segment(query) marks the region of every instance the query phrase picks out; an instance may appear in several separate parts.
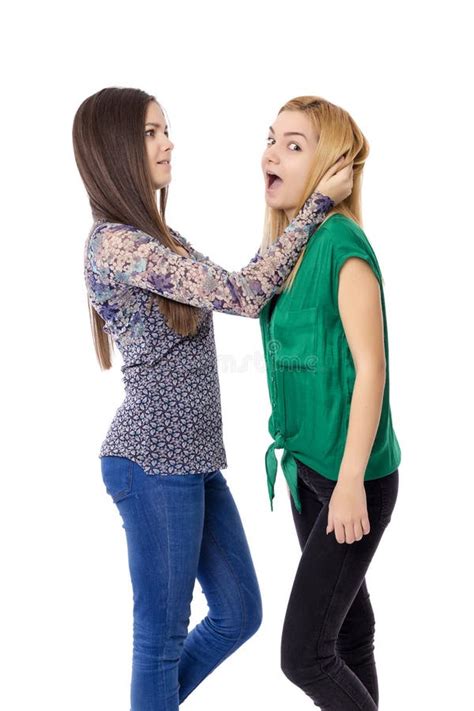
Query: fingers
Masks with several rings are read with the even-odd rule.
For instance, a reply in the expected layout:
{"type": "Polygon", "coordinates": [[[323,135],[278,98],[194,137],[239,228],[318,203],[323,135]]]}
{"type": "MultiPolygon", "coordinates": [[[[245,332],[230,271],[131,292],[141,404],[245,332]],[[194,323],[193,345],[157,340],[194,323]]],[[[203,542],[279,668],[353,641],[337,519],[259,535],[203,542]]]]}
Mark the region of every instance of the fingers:
{"type": "Polygon", "coordinates": [[[328,514],[328,523],[326,529],[326,535],[334,530],[334,526],[332,516],[330,512],[328,514]]]}
{"type": "Polygon", "coordinates": [[[343,523],[337,520],[336,519],[335,526],[335,533],[336,539],[338,543],[342,543],[346,542],[346,534],[345,530],[344,525],[343,523]]]}
{"type": "Polygon", "coordinates": [[[360,519],[359,521],[355,521],[353,525],[353,540],[360,541],[363,535],[360,519]]]}
{"type": "Polygon", "coordinates": [[[361,520],[349,524],[345,524],[341,521],[331,518],[326,530],[326,534],[327,534],[334,530],[335,535],[337,542],[341,544],[344,543],[351,544],[362,539],[363,535],[367,535],[370,531],[370,525],[368,517],[363,517],[361,520]]]}
{"type": "Polygon", "coordinates": [[[338,171],[336,173],[346,179],[349,179],[353,174],[353,165],[351,164],[347,164],[349,165],[345,166],[338,171]]]}
{"type": "Polygon", "coordinates": [[[354,161],[351,161],[351,162],[344,166],[340,168],[337,172],[344,175],[352,175],[353,173],[353,167],[354,161]]]}
{"type": "Polygon", "coordinates": [[[345,177],[349,177],[350,173],[352,175],[354,160],[350,161],[346,166],[344,163],[346,158],[346,154],[344,154],[327,170],[323,177],[325,179],[329,178],[336,174],[341,174],[345,177]]]}
{"type": "MultiPolygon", "coordinates": [[[[333,166],[337,168],[337,170],[341,170],[341,167],[344,167],[346,163],[347,154],[343,154],[335,163],[333,166]]],[[[347,164],[348,166],[353,165],[353,160],[347,164]]]]}
{"type": "Polygon", "coordinates": [[[327,178],[331,177],[338,172],[341,168],[343,164],[344,158],[344,156],[341,156],[326,172],[323,177],[327,179],[327,178]]]}

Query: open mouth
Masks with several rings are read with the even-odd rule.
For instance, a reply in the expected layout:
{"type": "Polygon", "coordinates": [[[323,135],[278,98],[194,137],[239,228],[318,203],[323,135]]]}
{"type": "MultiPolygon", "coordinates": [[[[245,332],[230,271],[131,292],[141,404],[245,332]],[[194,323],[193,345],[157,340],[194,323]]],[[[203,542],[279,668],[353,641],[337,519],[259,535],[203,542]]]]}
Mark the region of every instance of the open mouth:
{"type": "Polygon", "coordinates": [[[271,190],[276,188],[283,182],[281,178],[275,174],[267,172],[266,175],[266,186],[268,190],[271,190]]]}

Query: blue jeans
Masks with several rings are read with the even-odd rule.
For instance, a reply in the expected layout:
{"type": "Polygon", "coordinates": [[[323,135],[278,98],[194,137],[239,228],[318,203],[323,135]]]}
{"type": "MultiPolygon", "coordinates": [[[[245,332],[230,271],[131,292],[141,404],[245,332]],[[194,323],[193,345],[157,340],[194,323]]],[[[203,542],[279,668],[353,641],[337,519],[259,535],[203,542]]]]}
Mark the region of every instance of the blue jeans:
{"type": "Polygon", "coordinates": [[[178,475],[147,475],[137,463],[120,456],[101,457],[101,471],[106,490],[118,508],[125,530],[133,595],[133,654],[131,688],[131,711],[176,711],[179,705],[209,674],[257,631],[262,621],[261,596],[249,548],[238,511],[225,479],[219,470],[210,473],[178,475]],[[192,596],[196,577],[205,595],[209,607],[207,616],[188,633],[192,596]]]}

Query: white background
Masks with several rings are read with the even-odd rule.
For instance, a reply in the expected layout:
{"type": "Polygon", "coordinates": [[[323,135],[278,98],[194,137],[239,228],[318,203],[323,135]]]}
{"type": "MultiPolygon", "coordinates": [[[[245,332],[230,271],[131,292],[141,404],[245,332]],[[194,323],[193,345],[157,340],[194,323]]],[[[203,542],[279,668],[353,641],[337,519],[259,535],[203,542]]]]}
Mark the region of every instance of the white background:
{"type": "MultiPolygon", "coordinates": [[[[112,372],[99,371],[90,334],[82,272],[83,244],[91,224],[88,201],[73,158],[71,134],[73,115],[84,98],[107,86],[137,87],[156,95],[167,112],[175,145],[168,219],[193,245],[230,270],[245,266],[260,247],[265,196],[259,162],[269,127],[282,103],[301,94],[317,94],[347,109],[368,138],[371,150],[364,173],[363,224],[384,273],[390,349],[392,415],[402,450],[399,497],[393,517],[369,569],[367,581],[376,617],[376,650],[382,710],[467,709],[472,702],[472,518],[473,514],[472,417],[472,76],[468,69],[472,31],[465,2],[288,2],[216,3],[117,2],[23,3],[3,12],[2,69],[2,368],[1,607],[2,684],[0,706],[9,711],[43,708],[53,711],[128,711],[132,645],[132,600],[123,527],[101,480],[97,451],[122,395],[119,352],[112,372]]],[[[184,704],[191,711],[226,709],[309,709],[313,703],[278,669],[281,626],[299,554],[281,469],[278,475],[274,513],[269,510],[264,466],[269,408],[258,321],[216,313],[215,321],[228,466],[224,472],[241,511],[262,590],[265,619],[258,633],[198,687],[184,704]]],[[[197,584],[191,624],[197,622],[207,609],[197,584]]]]}

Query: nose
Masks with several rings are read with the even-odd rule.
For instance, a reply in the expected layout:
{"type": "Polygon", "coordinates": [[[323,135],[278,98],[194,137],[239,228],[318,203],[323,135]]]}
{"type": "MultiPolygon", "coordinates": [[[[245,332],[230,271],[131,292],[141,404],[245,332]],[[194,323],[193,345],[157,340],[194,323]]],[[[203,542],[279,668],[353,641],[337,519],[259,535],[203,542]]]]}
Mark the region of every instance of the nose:
{"type": "Polygon", "coordinates": [[[278,163],[279,161],[277,149],[276,149],[274,143],[273,145],[269,145],[266,149],[264,153],[264,157],[265,157],[267,161],[269,161],[273,163],[278,163]]]}

